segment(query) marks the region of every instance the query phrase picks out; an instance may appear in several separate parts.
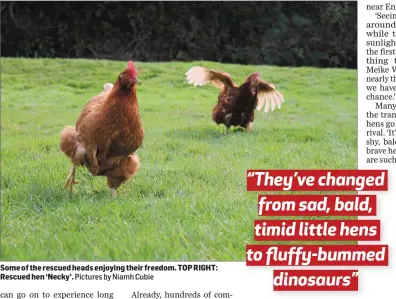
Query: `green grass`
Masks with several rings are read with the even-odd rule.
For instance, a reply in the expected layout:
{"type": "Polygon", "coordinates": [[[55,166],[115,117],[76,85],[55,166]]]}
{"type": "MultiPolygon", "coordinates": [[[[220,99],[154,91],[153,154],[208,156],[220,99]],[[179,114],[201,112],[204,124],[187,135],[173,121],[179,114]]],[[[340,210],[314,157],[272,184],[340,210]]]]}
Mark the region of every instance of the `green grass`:
{"type": "Polygon", "coordinates": [[[245,174],[247,169],[274,169],[357,168],[357,72],[353,70],[230,65],[208,62],[136,63],[139,75],[138,96],[140,111],[146,134],[143,146],[137,151],[143,165],[137,176],[119,189],[117,200],[112,199],[104,177],[93,177],[84,169],[78,169],[77,178],[81,180],[74,199],[69,198],[63,184],[71,165],[59,148],[59,131],[66,125],[73,125],[86,102],[94,95],[101,91],[105,82],[112,82],[126,66],[126,62],[96,60],[34,59],[15,59],[1,58],[1,80],[2,222],[2,260],[141,260],[245,260],[245,244],[253,242],[253,221],[256,217],[258,193],[245,191],[245,174]],[[223,127],[215,125],[211,119],[211,110],[217,100],[218,90],[211,86],[196,87],[186,84],[184,73],[196,64],[228,72],[240,84],[251,72],[259,71],[263,78],[273,83],[284,93],[285,103],[280,110],[268,114],[256,113],[253,132],[249,134],[234,129],[228,136],[223,135],[223,127]]]}

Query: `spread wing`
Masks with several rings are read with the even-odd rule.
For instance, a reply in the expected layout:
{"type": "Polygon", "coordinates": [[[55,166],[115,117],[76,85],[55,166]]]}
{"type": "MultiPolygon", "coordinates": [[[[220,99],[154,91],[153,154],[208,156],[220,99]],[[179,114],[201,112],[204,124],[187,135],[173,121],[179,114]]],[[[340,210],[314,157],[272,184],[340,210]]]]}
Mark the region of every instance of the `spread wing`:
{"type": "Polygon", "coordinates": [[[187,80],[189,84],[196,86],[204,85],[210,82],[215,86],[221,89],[228,87],[237,88],[238,86],[234,84],[232,80],[230,75],[224,72],[219,72],[212,70],[207,69],[199,66],[195,66],[190,69],[185,75],[187,80]]]}
{"type": "Polygon", "coordinates": [[[273,112],[276,108],[280,109],[281,105],[284,101],[284,99],[283,94],[276,90],[275,85],[272,84],[263,80],[260,80],[258,87],[257,99],[258,99],[256,108],[259,112],[264,106],[264,111],[265,113],[269,112],[270,108],[273,112]]]}

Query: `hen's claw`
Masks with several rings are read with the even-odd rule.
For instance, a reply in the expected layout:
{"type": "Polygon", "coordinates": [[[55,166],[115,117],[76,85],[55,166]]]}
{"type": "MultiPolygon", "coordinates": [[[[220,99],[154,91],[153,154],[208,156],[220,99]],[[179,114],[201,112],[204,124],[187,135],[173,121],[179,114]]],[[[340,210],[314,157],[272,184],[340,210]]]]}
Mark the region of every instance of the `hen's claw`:
{"type": "Polygon", "coordinates": [[[73,165],[66,179],[64,186],[65,190],[67,187],[69,191],[69,195],[72,195],[73,189],[73,185],[79,183],[79,181],[75,179],[76,166],[74,165],[73,165]]]}

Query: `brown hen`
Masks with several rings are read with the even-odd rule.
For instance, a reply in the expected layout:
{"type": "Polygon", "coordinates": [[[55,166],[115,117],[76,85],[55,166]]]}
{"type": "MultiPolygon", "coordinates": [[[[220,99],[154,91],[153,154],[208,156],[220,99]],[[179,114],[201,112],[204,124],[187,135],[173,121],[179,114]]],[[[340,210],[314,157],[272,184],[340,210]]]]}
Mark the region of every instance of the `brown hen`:
{"type": "Polygon", "coordinates": [[[247,129],[247,131],[251,131],[253,126],[254,116],[255,109],[260,111],[264,106],[264,112],[274,111],[276,108],[280,108],[284,100],[283,95],[276,89],[274,85],[261,79],[259,74],[256,72],[250,75],[240,87],[234,83],[230,75],[226,73],[207,69],[199,66],[194,66],[186,74],[186,78],[189,84],[193,84],[196,86],[204,85],[210,83],[221,89],[218,97],[218,101],[212,111],[212,120],[217,124],[223,124],[226,128],[227,135],[231,126],[240,127],[247,129]]]}
{"type": "Polygon", "coordinates": [[[117,188],[133,176],[139,168],[139,159],[135,152],[142,144],[144,136],[144,131],[140,116],[136,92],[137,74],[134,64],[130,61],[127,68],[118,77],[114,85],[107,82],[104,86],[104,91],[90,100],[85,106],[76,123],[76,127],[66,126],[61,132],[61,150],[71,159],[73,164],[65,184],[65,188],[69,188],[69,192],[72,192],[73,184],[78,183],[75,179],[75,171],[78,166],[86,166],[93,176],[107,176],[108,185],[112,190],[112,196],[115,197],[117,188]]]}

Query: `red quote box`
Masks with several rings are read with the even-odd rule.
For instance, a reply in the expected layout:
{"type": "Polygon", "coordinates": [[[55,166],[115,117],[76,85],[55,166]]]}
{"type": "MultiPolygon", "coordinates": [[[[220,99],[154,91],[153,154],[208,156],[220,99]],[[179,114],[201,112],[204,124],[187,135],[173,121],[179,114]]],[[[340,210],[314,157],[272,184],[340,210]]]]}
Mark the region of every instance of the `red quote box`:
{"type": "Polygon", "coordinates": [[[258,195],[258,216],[376,216],[376,195],[258,195]],[[367,207],[367,210],[362,210],[367,207]]]}
{"type": "Polygon", "coordinates": [[[388,170],[247,170],[247,191],[388,191],[388,170]]]}
{"type": "Polygon", "coordinates": [[[380,241],[380,220],[254,220],[254,240],[257,241],[380,241]]]}
{"type": "Polygon", "coordinates": [[[246,265],[249,266],[388,266],[388,245],[246,245],[246,265]]]}
{"type": "Polygon", "coordinates": [[[276,291],[358,291],[358,270],[273,270],[273,290],[276,291]]]}

